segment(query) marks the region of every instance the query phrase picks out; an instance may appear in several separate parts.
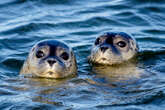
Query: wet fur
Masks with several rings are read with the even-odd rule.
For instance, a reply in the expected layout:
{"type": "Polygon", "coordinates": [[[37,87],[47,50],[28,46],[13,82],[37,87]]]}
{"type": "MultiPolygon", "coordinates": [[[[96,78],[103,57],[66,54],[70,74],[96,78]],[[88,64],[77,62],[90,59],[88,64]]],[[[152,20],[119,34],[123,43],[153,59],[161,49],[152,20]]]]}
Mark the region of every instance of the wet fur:
{"type": "Polygon", "coordinates": [[[108,65],[119,64],[123,62],[127,61],[135,56],[138,52],[138,46],[135,39],[132,38],[132,37],[125,33],[121,32],[117,33],[111,32],[112,33],[107,33],[98,37],[96,40],[99,38],[102,40],[100,44],[96,45],[94,44],[92,48],[90,56],[88,58],[90,63],[97,64],[103,64],[108,65]],[[119,42],[121,38],[121,41],[125,41],[127,44],[127,48],[123,49],[120,50],[114,42],[119,40],[119,42]],[[104,46],[108,47],[108,49],[104,52],[101,51],[101,47],[104,46]],[[107,42],[108,39],[108,44],[107,42]]]}
{"type": "MultiPolygon", "coordinates": [[[[56,65],[52,67],[52,69],[54,73],[52,75],[48,74],[46,70],[51,68],[47,66],[49,65],[47,63],[46,65],[46,60],[49,58],[49,56],[47,56],[48,58],[44,59],[38,59],[34,57],[35,55],[36,49],[40,47],[39,46],[40,44],[44,45],[48,45],[46,43],[47,41],[42,41],[40,42],[33,46],[33,47],[30,51],[28,56],[23,65],[23,66],[20,71],[20,74],[32,74],[34,76],[50,78],[62,78],[66,77],[70,75],[73,75],[77,73],[77,65],[75,56],[71,48],[69,47],[66,49],[66,46],[65,49],[68,50],[69,51],[71,56],[70,57],[68,60],[69,61],[63,62],[62,59],[59,63],[59,61],[53,65],[56,65]],[[42,44],[42,42],[43,42],[46,44],[42,44]]],[[[61,46],[63,47],[63,43],[60,42],[62,45],[58,44],[59,42],[59,41],[55,41],[56,44],[57,42],[57,46],[61,46]]],[[[50,45],[49,45],[47,46],[52,46],[50,45]]],[[[50,40],[49,42],[51,42],[50,40]]]]}

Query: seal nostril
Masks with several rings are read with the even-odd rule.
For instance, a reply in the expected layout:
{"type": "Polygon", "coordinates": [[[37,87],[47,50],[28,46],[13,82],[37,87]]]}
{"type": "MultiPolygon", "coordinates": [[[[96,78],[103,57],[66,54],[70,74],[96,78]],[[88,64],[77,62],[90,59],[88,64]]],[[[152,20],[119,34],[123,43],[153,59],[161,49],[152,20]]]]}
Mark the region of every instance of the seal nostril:
{"type": "Polygon", "coordinates": [[[47,60],[47,61],[51,67],[55,62],[56,64],[56,60],[47,60]]]}
{"type": "Polygon", "coordinates": [[[107,47],[102,47],[100,48],[102,52],[104,52],[109,48],[107,47]]]}

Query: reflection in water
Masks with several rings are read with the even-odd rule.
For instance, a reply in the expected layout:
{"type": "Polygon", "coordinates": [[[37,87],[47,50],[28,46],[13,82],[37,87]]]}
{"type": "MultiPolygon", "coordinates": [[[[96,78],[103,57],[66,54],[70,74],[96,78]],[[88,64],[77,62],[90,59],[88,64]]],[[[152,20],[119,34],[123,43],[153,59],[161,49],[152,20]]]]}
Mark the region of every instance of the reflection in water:
{"type": "Polygon", "coordinates": [[[13,95],[21,94],[17,96],[20,97],[19,100],[17,98],[17,101],[26,100],[31,100],[33,102],[38,102],[48,104],[53,104],[55,106],[62,106],[62,102],[58,100],[58,98],[63,96],[67,95],[66,89],[71,87],[74,85],[71,85],[67,82],[72,78],[58,79],[60,80],[53,79],[39,78],[33,77],[35,78],[28,76],[21,76],[17,79],[13,78],[10,78],[6,79],[7,84],[0,85],[2,87],[9,89],[5,94],[12,95],[14,94],[8,94],[11,93],[9,92],[14,93],[14,91],[18,91],[13,95]]]}
{"type": "Polygon", "coordinates": [[[164,110],[165,100],[165,68],[164,70],[165,62],[165,38],[164,40],[165,33],[164,29],[165,25],[165,13],[164,0],[93,0],[5,0],[1,0],[0,3],[0,66],[0,110],[5,109],[26,110],[33,109],[42,109],[50,110],[59,109],[63,110],[70,109],[79,110],[77,109],[88,110],[86,109],[97,110],[103,109],[112,110],[142,110],[146,109],[153,110],[164,110]],[[38,41],[45,39],[55,39],[62,40],[72,46],[76,56],[79,69],[78,70],[78,77],[57,80],[40,78],[21,77],[17,74],[31,47],[33,45],[38,41]],[[110,31],[121,31],[128,32],[136,38],[141,50],[138,62],[143,64],[142,66],[135,62],[128,63],[118,66],[94,66],[92,69],[97,74],[89,74],[93,73],[90,67],[86,60],[86,56],[90,54],[90,49],[96,37],[101,34],[110,31]]]}
{"type": "Polygon", "coordinates": [[[63,79],[59,80],[51,79],[35,78],[32,78],[28,80],[30,80],[30,81],[33,85],[34,86],[31,86],[36,88],[35,93],[34,93],[32,98],[31,96],[31,100],[34,102],[38,102],[47,104],[51,104],[57,106],[61,106],[63,105],[62,102],[61,102],[57,100],[56,100],[55,96],[56,98],[55,94],[56,95],[60,96],[58,94],[60,91],[59,87],[61,86],[62,88],[63,86],[66,82],[64,82],[68,80],[61,80],[63,79]],[[35,86],[34,85],[35,84],[35,86]]]}
{"type": "Polygon", "coordinates": [[[68,78],[60,79],[50,79],[44,78],[30,77],[29,78],[27,77],[24,78],[28,78],[28,83],[36,87],[54,87],[59,86],[63,84],[65,84],[65,82],[66,82],[68,78]]]}
{"type": "Polygon", "coordinates": [[[136,63],[137,62],[128,61],[130,62],[125,62],[122,64],[109,66],[99,65],[94,65],[92,68],[92,69],[96,74],[97,72],[97,76],[105,77],[107,79],[105,80],[112,81],[122,81],[132,79],[136,79],[140,78],[140,77],[144,71],[144,70],[138,67],[136,63]]]}

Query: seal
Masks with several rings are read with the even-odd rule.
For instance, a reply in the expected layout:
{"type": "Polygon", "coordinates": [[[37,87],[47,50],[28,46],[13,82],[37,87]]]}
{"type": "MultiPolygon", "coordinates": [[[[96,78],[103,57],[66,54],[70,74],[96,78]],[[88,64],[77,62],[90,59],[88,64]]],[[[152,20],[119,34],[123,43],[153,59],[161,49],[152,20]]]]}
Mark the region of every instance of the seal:
{"type": "Polygon", "coordinates": [[[109,65],[120,64],[126,61],[127,61],[132,58],[137,54],[139,49],[135,39],[131,37],[131,36],[124,32],[110,32],[102,35],[97,38],[96,39],[94,44],[91,50],[91,53],[89,57],[89,62],[91,62],[93,64],[102,64],[109,65]]]}
{"type": "Polygon", "coordinates": [[[33,76],[49,78],[62,78],[66,77],[70,75],[75,75],[77,72],[77,65],[75,56],[71,48],[63,42],[62,42],[55,40],[44,40],[39,42],[35,45],[34,45],[30,51],[28,56],[21,69],[20,74],[30,74],[33,76]]]}

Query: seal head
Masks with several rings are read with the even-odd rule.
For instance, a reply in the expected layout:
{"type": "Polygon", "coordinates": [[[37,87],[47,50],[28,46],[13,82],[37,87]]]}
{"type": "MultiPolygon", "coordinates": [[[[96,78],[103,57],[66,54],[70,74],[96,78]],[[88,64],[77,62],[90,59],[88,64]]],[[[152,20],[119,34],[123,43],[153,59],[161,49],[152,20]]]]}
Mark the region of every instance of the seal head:
{"type": "Polygon", "coordinates": [[[100,36],[96,39],[91,51],[91,55],[89,57],[89,62],[99,64],[104,64],[108,65],[119,64],[132,58],[137,54],[138,50],[138,46],[135,40],[129,35],[123,32],[108,32],[110,33],[106,33],[100,36]]]}
{"type": "Polygon", "coordinates": [[[22,70],[21,68],[20,74],[28,74],[28,73],[39,77],[54,78],[63,78],[67,76],[72,75],[77,73],[77,68],[76,59],[73,52],[71,48],[64,43],[56,40],[43,40],[45,41],[40,41],[40,42],[33,46],[26,60],[23,65],[22,70]]]}

